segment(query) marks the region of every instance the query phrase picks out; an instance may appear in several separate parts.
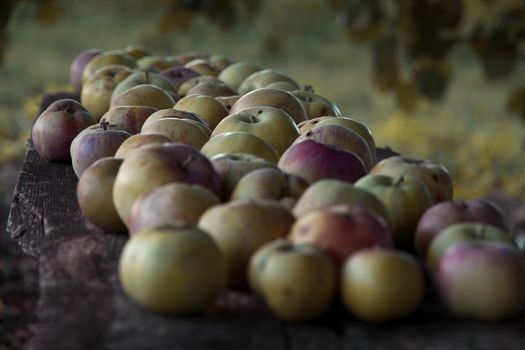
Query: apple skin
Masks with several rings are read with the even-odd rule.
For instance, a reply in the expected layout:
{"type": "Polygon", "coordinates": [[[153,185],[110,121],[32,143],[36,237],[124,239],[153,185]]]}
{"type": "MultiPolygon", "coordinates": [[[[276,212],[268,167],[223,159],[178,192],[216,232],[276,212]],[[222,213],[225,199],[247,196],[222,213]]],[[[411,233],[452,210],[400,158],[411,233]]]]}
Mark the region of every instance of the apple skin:
{"type": "Polygon", "coordinates": [[[453,186],[451,177],[447,169],[442,165],[429,160],[412,158],[397,156],[393,156],[378,162],[370,172],[372,174],[384,174],[394,176],[399,176],[408,175],[416,177],[425,183],[431,193],[435,203],[443,201],[449,201],[453,199],[453,186]]]}
{"type": "Polygon", "coordinates": [[[203,213],[199,220],[198,227],[211,235],[225,258],[228,272],[228,287],[241,288],[247,288],[247,270],[250,258],[257,248],[274,239],[285,237],[288,233],[295,219],[289,211],[274,201],[250,200],[236,200],[214,206],[203,213]]]}
{"type": "Polygon", "coordinates": [[[141,58],[143,57],[150,56],[152,55],[150,51],[146,47],[139,45],[129,45],[125,47],[119,50],[117,50],[131,57],[136,60],[141,58]]]}
{"type": "Polygon", "coordinates": [[[113,189],[113,197],[115,206],[123,222],[128,225],[129,216],[133,203],[139,196],[156,188],[171,182],[181,182],[201,185],[209,189],[220,197],[222,189],[220,177],[214,169],[210,161],[198,151],[187,145],[176,143],[168,143],[159,145],[149,145],[141,147],[128,154],[119,171],[113,189]]]}
{"type": "Polygon", "coordinates": [[[459,243],[446,251],[438,267],[436,279],[436,283],[442,299],[452,313],[460,317],[488,321],[500,321],[509,319],[523,313],[525,309],[525,258],[517,249],[506,244],[496,243],[459,243]]]}
{"type": "Polygon", "coordinates": [[[174,118],[162,118],[162,119],[149,123],[144,127],[142,129],[141,133],[147,133],[149,132],[162,134],[170,138],[171,141],[186,144],[198,150],[209,140],[209,137],[200,124],[196,121],[174,118]]]}
{"type": "Polygon", "coordinates": [[[216,245],[207,233],[194,227],[188,228],[167,227],[154,229],[132,237],[126,242],[119,260],[119,279],[123,289],[128,297],[146,309],[156,312],[172,314],[193,314],[201,312],[213,302],[224,289],[226,280],[225,262],[216,245]]]}
{"type": "Polygon", "coordinates": [[[127,77],[118,84],[113,91],[111,98],[112,102],[114,99],[125,91],[131,88],[139,85],[148,84],[153,85],[167,92],[170,91],[176,94],[176,90],[168,79],[156,73],[151,72],[147,71],[136,71],[127,77]]]}
{"type": "Polygon", "coordinates": [[[465,201],[446,201],[438,203],[434,205],[424,212],[418,223],[415,237],[416,249],[419,256],[424,259],[431,241],[438,233],[446,227],[452,224],[462,222],[479,222],[493,225],[505,231],[508,231],[503,212],[496,204],[488,200],[480,199],[472,199],[465,201]]]}
{"type": "Polygon", "coordinates": [[[113,232],[125,232],[126,228],[116,211],[113,203],[112,190],[115,179],[121,164],[123,160],[110,157],[105,157],[99,159],[89,166],[82,174],[79,179],[77,187],[77,197],[81,212],[87,220],[103,230],[113,232]]]}
{"type": "Polygon", "coordinates": [[[250,75],[260,70],[258,66],[248,63],[244,62],[238,62],[230,65],[222,70],[218,76],[218,80],[219,79],[229,86],[233,90],[237,91],[242,82],[250,75]]]}
{"type": "Polygon", "coordinates": [[[221,83],[221,81],[216,77],[209,75],[201,75],[189,79],[185,81],[181,84],[177,90],[177,94],[180,96],[187,96],[189,91],[194,87],[199,84],[204,82],[209,83],[207,82],[214,83],[221,83]]]}
{"type": "Polygon", "coordinates": [[[243,153],[220,153],[211,158],[211,161],[216,171],[220,176],[223,187],[223,200],[229,200],[232,192],[235,188],[240,180],[242,178],[247,174],[253,171],[263,168],[271,168],[276,169],[275,164],[266,160],[265,159],[254,155],[243,153]]]}
{"type": "Polygon", "coordinates": [[[293,210],[293,214],[298,218],[313,210],[321,209],[340,204],[354,205],[358,205],[367,209],[381,217],[387,222],[389,222],[389,216],[385,206],[381,203],[377,197],[368,191],[356,187],[345,181],[329,179],[319,181],[310,185],[299,198],[293,210]]]}
{"type": "Polygon", "coordinates": [[[212,137],[225,132],[237,132],[235,131],[249,132],[261,138],[275,148],[280,155],[296,140],[299,135],[299,131],[294,121],[287,113],[280,109],[272,107],[263,106],[245,109],[235,114],[231,114],[223,119],[213,131],[212,137]]]}
{"type": "Polygon", "coordinates": [[[36,150],[41,157],[53,162],[68,161],[71,159],[70,152],[70,147],[73,140],[82,130],[96,123],[96,119],[79,103],[70,99],[63,99],[54,102],[45,110],[40,114],[32,128],[32,139],[36,150]]]}
{"type": "Polygon", "coordinates": [[[190,79],[201,75],[193,69],[180,66],[175,66],[162,70],[159,74],[164,77],[170,81],[173,87],[175,92],[177,92],[180,86],[186,81],[190,79]]]}
{"type": "Polygon", "coordinates": [[[163,135],[155,133],[146,133],[142,134],[135,134],[129,137],[120,145],[113,157],[121,159],[125,159],[130,152],[137,148],[142,147],[147,145],[156,144],[170,143],[171,141],[169,138],[163,135]]]}
{"type": "Polygon", "coordinates": [[[223,105],[228,112],[228,114],[231,110],[232,105],[242,96],[240,95],[232,95],[230,96],[218,96],[214,97],[215,99],[223,105]]]}
{"type": "Polygon", "coordinates": [[[298,126],[300,133],[303,134],[309,131],[319,124],[321,121],[332,118],[334,118],[330,116],[320,116],[322,117],[318,117],[306,120],[299,123],[298,126]]]}
{"type": "Polygon", "coordinates": [[[144,123],[157,109],[152,107],[142,106],[120,106],[112,109],[105,113],[99,121],[104,122],[111,124],[123,124],[127,128],[130,133],[135,134],[139,133],[144,123]]]}
{"type": "Polygon", "coordinates": [[[450,225],[444,228],[430,243],[426,259],[426,263],[431,271],[436,271],[440,261],[447,250],[454,245],[463,242],[489,242],[494,241],[508,244],[517,249],[517,246],[512,237],[507,232],[488,224],[473,222],[463,222],[450,225]]]}
{"type": "Polygon", "coordinates": [[[378,323],[404,318],[415,312],[422,303],[425,289],[424,275],[422,269],[417,260],[411,255],[402,251],[377,247],[379,248],[365,248],[351,255],[346,261],[340,275],[340,294],[346,309],[359,319],[367,322],[378,323]]]}
{"type": "Polygon", "coordinates": [[[83,106],[90,111],[95,118],[99,121],[100,119],[110,108],[111,97],[114,90],[117,85],[132,73],[130,69],[124,66],[114,65],[110,65],[100,69],[87,81],[83,85],[80,97],[80,100],[83,106]]]}
{"type": "MultiPolygon", "coordinates": [[[[158,110],[148,117],[144,123],[143,127],[152,122],[165,118],[170,118],[189,119],[200,123],[204,125],[208,130],[209,128],[209,124],[195,113],[179,110],[172,108],[162,109],[158,110]]],[[[211,129],[208,134],[211,135],[211,129]]]]}
{"type": "Polygon", "coordinates": [[[416,226],[421,216],[428,208],[434,204],[432,196],[423,182],[416,178],[411,176],[402,176],[396,177],[378,174],[370,174],[357,181],[354,185],[359,188],[367,190],[374,194],[383,203],[389,214],[389,222],[394,242],[396,247],[407,250],[411,252],[415,251],[414,239],[416,226]]]}
{"type": "Polygon", "coordinates": [[[252,256],[249,266],[250,286],[253,291],[262,296],[271,311],[281,318],[292,321],[309,321],[317,318],[328,311],[335,297],[337,289],[337,275],[336,268],[333,262],[323,251],[316,247],[308,244],[293,244],[283,239],[278,239],[262,246],[252,256]]]}
{"type": "Polygon", "coordinates": [[[239,180],[231,195],[231,199],[252,199],[273,200],[277,201],[282,205],[292,211],[298,199],[309,186],[309,183],[303,178],[299,176],[285,173],[277,168],[270,167],[268,168],[256,169],[245,175],[239,180]]]}
{"type": "Polygon", "coordinates": [[[185,64],[184,63],[184,67],[189,68],[194,70],[202,75],[208,75],[212,76],[217,77],[220,72],[220,69],[209,62],[207,59],[203,58],[197,58],[195,59],[190,61],[185,64]]]}
{"type": "Polygon", "coordinates": [[[112,99],[110,106],[111,109],[121,106],[145,106],[160,109],[172,108],[175,104],[174,99],[164,90],[152,84],[141,84],[126,90],[112,99]]]}
{"type": "Polygon", "coordinates": [[[281,109],[288,113],[297,124],[307,119],[307,113],[304,107],[298,98],[297,98],[292,94],[286,91],[274,89],[263,88],[257,89],[243,95],[234,103],[230,111],[230,114],[234,114],[240,112],[241,110],[253,107],[268,106],[281,109]]]}
{"type": "Polygon", "coordinates": [[[100,69],[107,66],[111,65],[115,65],[124,66],[132,69],[136,67],[136,63],[134,59],[127,55],[119,53],[115,51],[106,51],[92,58],[86,65],[82,73],[82,84],[84,84],[100,69]]]}
{"type": "Polygon", "coordinates": [[[79,53],[73,60],[70,67],[70,82],[76,92],[80,92],[82,88],[82,76],[84,68],[88,64],[90,60],[104,52],[104,50],[97,48],[90,48],[92,49],[85,50],[79,53]]]}
{"type": "Polygon", "coordinates": [[[243,95],[255,90],[259,89],[264,88],[268,85],[275,82],[285,82],[295,86],[296,90],[300,88],[296,81],[291,78],[290,76],[285,73],[272,69],[262,69],[264,70],[259,70],[253,73],[244,79],[237,89],[239,94],[243,95]]]}
{"type": "Polygon", "coordinates": [[[320,248],[332,258],[338,269],[342,267],[346,259],[358,250],[374,246],[389,247],[393,246],[391,235],[386,222],[383,218],[367,209],[356,205],[342,204],[323,209],[313,210],[299,217],[292,227],[289,236],[290,241],[299,244],[307,243],[312,244],[320,248]]]}
{"type": "Polygon", "coordinates": [[[244,153],[251,154],[264,159],[275,165],[279,159],[279,154],[270,144],[261,138],[251,133],[245,132],[225,132],[212,137],[207,143],[202,146],[201,151],[202,153],[210,158],[222,153],[244,153]]]}
{"type": "Polygon", "coordinates": [[[295,96],[300,99],[304,106],[306,110],[308,115],[308,119],[313,119],[319,117],[327,116],[340,117],[341,113],[338,107],[326,98],[322,96],[316,94],[312,92],[301,90],[294,90],[290,92],[295,96]]]}
{"type": "Polygon", "coordinates": [[[227,116],[228,113],[223,105],[212,97],[201,95],[189,95],[180,99],[173,108],[180,110],[194,113],[206,121],[211,129],[213,130],[223,118],[227,116]]]}
{"type": "Polygon", "coordinates": [[[337,125],[348,128],[360,135],[367,143],[372,154],[373,158],[373,164],[375,164],[377,160],[376,157],[376,144],[372,133],[370,129],[363,123],[355,119],[348,117],[341,116],[339,117],[327,117],[329,118],[322,117],[318,119],[316,118],[319,121],[313,127],[319,126],[332,125],[337,125]]]}
{"type": "Polygon", "coordinates": [[[156,227],[167,226],[171,225],[176,226],[191,227],[197,225],[200,217],[206,210],[215,205],[221,204],[216,194],[215,194],[205,187],[198,185],[179,183],[170,183],[140,196],[134,203],[132,207],[129,222],[129,235],[135,235],[142,231],[152,229],[156,227]]]}
{"type": "Polygon", "coordinates": [[[352,183],[367,174],[366,168],[362,160],[354,153],[321,143],[314,140],[309,139],[291,145],[283,154],[280,158],[278,163],[278,167],[285,172],[302,176],[311,183],[324,179],[338,179],[352,183]]]}
{"type": "Polygon", "coordinates": [[[136,61],[138,69],[144,71],[159,72],[163,70],[168,69],[175,66],[179,66],[183,64],[178,58],[174,56],[156,55],[145,56],[140,58],[136,61]]]}
{"type": "Polygon", "coordinates": [[[353,153],[359,156],[368,171],[374,166],[374,158],[370,149],[366,141],[357,133],[348,128],[337,125],[318,125],[311,130],[299,136],[294,143],[298,143],[308,139],[314,140],[318,142],[340,148],[353,153]]]}
{"type": "Polygon", "coordinates": [[[232,90],[229,86],[224,83],[216,82],[201,82],[193,87],[188,91],[187,95],[195,94],[208,96],[213,97],[224,96],[228,96],[235,95],[236,91],[232,90]]]}
{"type": "Polygon", "coordinates": [[[208,62],[213,66],[219,68],[220,72],[229,66],[237,62],[234,58],[225,55],[219,54],[215,54],[208,57],[208,62]]]}

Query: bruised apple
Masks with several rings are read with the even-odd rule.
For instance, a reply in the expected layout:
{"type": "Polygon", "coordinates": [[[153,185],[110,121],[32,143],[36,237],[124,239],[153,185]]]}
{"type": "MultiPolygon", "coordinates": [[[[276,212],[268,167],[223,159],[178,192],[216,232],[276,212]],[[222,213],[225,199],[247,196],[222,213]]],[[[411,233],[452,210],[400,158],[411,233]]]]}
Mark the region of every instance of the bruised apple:
{"type": "Polygon", "coordinates": [[[209,208],[220,203],[220,201],[216,194],[203,186],[183,183],[169,183],[139,197],[134,203],[131,211],[129,223],[129,234],[133,235],[145,230],[152,229],[156,227],[172,225],[185,227],[196,226],[201,215],[209,208]]]}
{"type": "Polygon", "coordinates": [[[118,274],[123,290],[130,299],[146,309],[157,312],[171,314],[194,314],[202,311],[212,303],[224,289],[226,280],[226,274],[225,261],[213,239],[205,232],[197,228],[164,227],[153,229],[131,237],[126,243],[120,257],[118,274]]]}
{"type": "Polygon", "coordinates": [[[71,143],[76,136],[84,129],[96,123],[96,119],[79,102],[69,99],[63,99],[54,102],[45,110],[40,114],[32,128],[32,140],[36,150],[40,156],[50,161],[67,161],[71,159],[70,152],[71,143]]]}
{"type": "Polygon", "coordinates": [[[82,174],[79,179],[76,192],[80,209],[85,218],[96,226],[106,231],[115,232],[125,232],[126,228],[115,209],[112,196],[112,190],[115,179],[123,160],[110,157],[104,157],[96,161],[87,168],[82,174]]]}
{"type": "Polygon", "coordinates": [[[130,133],[135,134],[139,133],[144,123],[157,109],[152,107],[142,106],[120,106],[112,109],[105,113],[99,121],[104,122],[111,124],[123,124],[127,129],[130,133]]]}

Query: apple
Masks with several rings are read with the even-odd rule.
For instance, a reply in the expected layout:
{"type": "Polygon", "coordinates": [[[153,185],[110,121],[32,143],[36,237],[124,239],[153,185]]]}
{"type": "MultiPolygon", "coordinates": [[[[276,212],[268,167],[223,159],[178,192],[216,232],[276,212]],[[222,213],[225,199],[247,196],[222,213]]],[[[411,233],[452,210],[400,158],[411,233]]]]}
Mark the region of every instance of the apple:
{"type": "Polygon", "coordinates": [[[340,277],[340,293],[344,306],[357,318],[363,321],[377,323],[400,319],[408,316],[416,311],[422,303],[425,287],[424,274],[417,260],[411,255],[403,251],[379,247],[362,249],[349,257],[344,264],[340,277]]]}
{"type": "Polygon", "coordinates": [[[196,122],[188,119],[168,118],[163,118],[156,121],[149,123],[142,128],[142,133],[158,133],[167,136],[171,141],[186,144],[198,150],[210,139],[207,133],[203,130],[203,126],[196,122]]]}
{"type": "Polygon", "coordinates": [[[290,76],[285,73],[272,69],[262,69],[264,70],[259,70],[253,73],[244,79],[237,89],[239,94],[243,95],[257,89],[264,88],[271,83],[278,82],[284,82],[295,85],[296,90],[300,88],[298,84],[290,76]]]}
{"type": "Polygon", "coordinates": [[[127,77],[117,85],[113,91],[112,95],[111,100],[112,101],[118,96],[130,88],[145,84],[150,84],[155,86],[167,92],[171,91],[176,94],[176,90],[170,81],[166,78],[156,73],[145,71],[138,71],[133,73],[127,77]]]}
{"type": "Polygon", "coordinates": [[[376,146],[374,138],[370,129],[366,125],[359,121],[353,118],[340,116],[341,117],[327,117],[329,118],[322,117],[319,119],[315,119],[311,121],[318,120],[318,124],[313,126],[317,126],[332,125],[339,125],[350,129],[360,135],[367,143],[372,154],[373,158],[373,163],[376,164],[376,146]]]}
{"type": "Polygon", "coordinates": [[[282,239],[267,243],[258,249],[251,258],[249,266],[250,285],[252,290],[261,295],[272,312],[281,318],[293,321],[307,321],[315,319],[328,311],[335,297],[337,289],[337,273],[333,262],[323,251],[314,246],[306,244],[294,244],[282,239]]]}
{"type": "Polygon", "coordinates": [[[233,104],[242,96],[239,95],[233,95],[229,96],[218,96],[214,97],[215,99],[223,105],[228,112],[229,113],[233,104]]]}
{"type": "Polygon", "coordinates": [[[86,169],[79,178],[77,189],[77,197],[81,212],[86,219],[103,230],[113,232],[125,232],[126,228],[116,211],[113,203],[112,190],[115,179],[121,164],[123,160],[110,157],[105,157],[99,159],[86,168],[86,169]]]}
{"type": "Polygon", "coordinates": [[[334,118],[335,117],[329,116],[323,116],[314,118],[306,120],[305,120],[299,123],[298,126],[301,135],[309,131],[319,124],[322,121],[327,119],[334,118]]]}
{"type": "Polygon", "coordinates": [[[326,98],[309,91],[299,90],[294,90],[290,92],[299,99],[303,104],[307,112],[308,118],[309,119],[325,116],[329,116],[340,117],[341,113],[338,107],[326,98]]]}
{"type": "Polygon", "coordinates": [[[201,58],[197,58],[195,59],[190,61],[185,64],[184,63],[184,67],[192,69],[202,75],[208,75],[212,76],[217,77],[220,72],[219,68],[214,66],[206,59],[201,58]]]}
{"type": "Polygon", "coordinates": [[[136,61],[138,68],[143,71],[150,71],[159,72],[166,69],[169,69],[176,66],[180,66],[183,64],[177,57],[173,56],[153,55],[142,57],[136,61]]]}
{"type": "Polygon", "coordinates": [[[168,227],[153,229],[132,237],[126,242],[120,257],[118,275],[123,289],[127,296],[146,309],[157,312],[175,314],[191,314],[200,312],[213,303],[220,293],[224,290],[226,279],[225,261],[216,245],[207,233],[194,227],[188,228],[168,227]]]}
{"type": "Polygon", "coordinates": [[[508,244],[516,248],[518,248],[512,237],[507,232],[489,224],[473,222],[462,222],[450,225],[444,228],[430,243],[427,254],[426,262],[431,271],[436,271],[440,261],[448,248],[461,242],[488,242],[495,241],[508,244]]]}
{"type": "MultiPolygon", "coordinates": [[[[295,91],[297,91],[297,86],[295,83],[291,83],[286,81],[277,81],[269,84],[265,86],[265,88],[282,90],[290,92],[295,91]]],[[[304,103],[303,105],[304,105],[306,109],[307,107],[304,103]]]]}
{"type": "Polygon", "coordinates": [[[135,60],[131,57],[127,55],[118,53],[114,51],[106,51],[92,58],[86,65],[82,73],[82,84],[84,84],[100,69],[107,66],[111,65],[115,65],[124,66],[130,68],[135,68],[136,64],[135,60]]]}
{"type": "Polygon", "coordinates": [[[136,60],[137,60],[143,57],[150,56],[151,56],[151,52],[146,48],[140,45],[129,45],[124,48],[117,51],[119,51],[131,57],[136,60]]]}
{"type": "Polygon", "coordinates": [[[154,133],[145,133],[143,134],[136,134],[129,137],[120,145],[116,152],[114,156],[116,158],[122,159],[126,158],[129,153],[130,152],[135,149],[146,145],[155,144],[159,144],[168,143],[172,141],[166,136],[160,134],[154,133]]]}
{"type": "Polygon", "coordinates": [[[132,73],[130,69],[124,66],[118,65],[111,65],[102,68],[93,75],[89,80],[84,83],[80,96],[80,100],[83,106],[90,111],[97,121],[110,109],[110,102],[113,91],[117,85],[132,73]]]}
{"type": "Polygon", "coordinates": [[[415,236],[416,249],[419,256],[425,259],[428,247],[433,238],[442,230],[446,227],[452,224],[462,222],[479,222],[493,225],[505,231],[508,231],[503,212],[494,202],[483,199],[472,199],[465,201],[446,201],[438,203],[434,205],[424,212],[418,223],[415,236]]]}
{"type": "Polygon", "coordinates": [[[223,119],[216,127],[213,131],[212,137],[227,132],[236,132],[238,131],[251,133],[261,138],[275,148],[280,155],[296,140],[299,135],[297,126],[291,117],[285,111],[272,107],[255,107],[246,109],[234,114],[231,114],[223,119]]]}
{"type": "Polygon", "coordinates": [[[192,78],[200,76],[199,73],[192,69],[181,66],[175,66],[162,70],[159,74],[164,77],[170,81],[173,87],[175,92],[177,92],[181,85],[186,81],[192,78]]]}
{"type": "Polygon", "coordinates": [[[208,61],[211,65],[216,67],[219,68],[220,72],[229,66],[237,62],[236,61],[236,60],[231,57],[225,55],[219,54],[216,54],[209,56],[208,61]]]}
{"type": "Polygon", "coordinates": [[[220,201],[216,194],[203,186],[183,183],[170,183],[142,195],[133,204],[129,220],[129,231],[130,235],[135,235],[142,231],[148,230],[158,227],[170,225],[188,227],[196,226],[201,215],[209,208],[220,203],[220,201]]]}
{"type": "Polygon", "coordinates": [[[199,75],[186,80],[180,84],[179,88],[177,90],[177,94],[180,96],[186,96],[191,89],[197,85],[204,82],[209,83],[207,82],[216,83],[221,83],[221,81],[216,77],[209,75],[199,75]]]}
{"type": "Polygon", "coordinates": [[[299,198],[309,186],[309,183],[303,178],[299,176],[285,173],[278,169],[273,167],[269,167],[251,171],[243,176],[237,183],[231,195],[231,199],[254,199],[273,200],[277,201],[290,210],[292,210],[299,198]]]}
{"type": "Polygon", "coordinates": [[[434,204],[432,196],[423,182],[416,178],[411,176],[400,176],[396,177],[378,174],[370,174],[359,179],[353,186],[372,192],[383,203],[389,214],[389,221],[392,235],[396,247],[411,251],[415,249],[414,243],[415,231],[418,222],[423,213],[434,204]]]}
{"type": "Polygon", "coordinates": [[[174,56],[183,64],[185,64],[195,59],[199,59],[200,58],[204,59],[208,59],[210,55],[208,53],[195,51],[188,51],[186,52],[180,53],[174,56]]]}
{"type": "Polygon", "coordinates": [[[245,132],[226,132],[212,137],[202,146],[201,151],[203,154],[210,158],[221,153],[245,153],[254,155],[264,159],[274,164],[276,164],[279,159],[279,155],[275,149],[275,148],[261,138],[251,133],[245,132]]]}
{"type": "Polygon", "coordinates": [[[158,110],[147,118],[143,125],[143,127],[152,122],[158,120],[165,118],[170,118],[189,119],[200,123],[204,125],[207,131],[208,129],[211,136],[211,131],[207,122],[196,114],[196,113],[184,111],[172,108],[167,108],[169,109],[164,109],[158,110]]]}
{"type": "Polygon", "coordinates": [[[160,109],[165,109],[173,107],[175,103],[174,99],[164,90],[154,85],[148,84],[141,84],[126,90],[111,100],[111,108],[122,106],[145,106],[160,109]]]}
{"type": "Polygon", "coordinates": [[[123,222],[127,225],[132,205],[139,196],[156,188],[171,182],[181,182],[202,185],[221,197],[221,179],[214,169],[210,161],[198,151],[187,145],[176,143],[167,143],[159,145],[149,145],[141,147],[128,154],[119,171],[113,189],[113,197],[115,206],[123,222]]]}
{"type": "Polygon", "coordinates": [[[105,51],[98,48],[90,48],[92,49],[85,50],[79,53],[73,60],[70,67],[70,82],[76,92],[80,92],[82,88],[82,77],[83,71],[86,65],[95,57],[99,55],[105,51]]]}
{"type": "Polygon", "coordinates": [[[382,217],[367,209],[358,205],[342,204],[310,211],[298,218],[292,227],[289,236],[290,241],[297,243],[308,243],[319,247],[332,258],[339,270],[347,258],[358,250],[373,246],[392,247],[392,238],[386,222],[382,217]]]}
{"type": "Polygon", "coordinates": [[[218,78],[229,86],[233,90],[237,91],[242,82],[250,75],[260,70],[260,68],[255,65],[249,63],[243,62],[238,62],[230,65],[222,70],[218,76],[218,78]]]}
{"type": "Polygon", "coordinates": [[[307,113],[301,102],[292,94],[283,90],[262,88],[260,89],[254,90],[241,96],[233,105],[230,111],[230,114],[234,114],[240,112],[241,110],[253,107],[268,106],[281,109],[290,115],[295,122],[298,123],[307,119],[307,113]]]}
{"type": "Polygon", "coordinates": [[[309,186],[299,198],[293,209],[293,214],[298,218],[313,210],[321,209],[340,204],[354,205],[358,205],[363,207],[378,215],[384,219],[389,223],[389,216],[385,207],[375,195],[363,189],[355,187],[351,183],[344,181],[332,179],[320,180],[309,186]]]}
{"type": "Polygon", "coordinates": [[[101,117],[100,121],[111,124],[120,124],[125,125],[129,132],[133,134],[139,133],[144,123],[157,109],[152,107],[142,106],[120,106],[109,110],[101,117]]]}
{"type": "Polygon", "coordinates": [[[226,261],[228,276],[228,286],[235,288],[243,288],[247,286],[247,271],[249,260],[257,248],[270,241],[287,235],[294,220],[293,215],[278,203],[272,201],[250,200],[237,200],[214,206],[203,213],[199,220],[198,227],[210,234],[217,244],[226,261]]]}
{"type": "Polygon", "coordinates": [[[220,153],[210,159],[216,171],[220,176],[223,186],[223,200],[229,200],[232,192],[237,185],[240,179],[245,175],[255,170],[263,168],[276,168],[275,164],[266,160],[265,159],[254,155],[242,153],[220,153]]]}
{"type": "Polygon", "coordinates": [[[362,160],[356,154],[336,147],[318,142],[314,140],[309,139],[291,145],[283,154],[280,158],[278,163],[278,167],[285,172],[302,176],[309,182],[312,183],[322,179],[337,179],[353,183],[363,176],[367,173],[366,168],[362,160]]]}
{"type": "Polygon", "coordinates": [[[374,166],[374,158],[370,149],[366,141],[357,133],[348,128],[337,125],[318,125],[311,130],[299,136],[294,143],[298,143],[307,140],[314,140],[318,142],[336,147],[353,153],[361,159],[368,171],[374,166]]]}
{"type": "Polygon", "coordinates": [[[434,198],[435,203],[443,201],[449,201],[453,199],[453,187],[451,178],[447,169],[442,165],[429,160],[419,159],[397,156],[393,156],[378,162],[370,172],[373,174],[383,174],[395,176],[409,175],[416,177],[425,183],[434,198]]]}
{"type": "Polygon", "coordinates": [[[90,126],[83,130],[75,137],[71,143],[70,150],[73,170],[79,178],[84,170],[97,160],[104,157],[113,157],[120,146],[131,134],[124,125],[112,124],[105,122],[90,126]]]}
{"type": "Polygon", "coordinates": [[[226,85],[226,84],[218,82],[201,82],[193,87],[188,91],[187,95],[197,94],[198,95],[204,95],[212,97],[223,96],[230,96],[235,94],[236,92],[226,85]]]}
{"type": "Polygon", "coordinates": [[[32,128],[32,139],[36,150],[41,157],[51,161],[66,161],[70,160],[70,147],[73,140],[81,131],[91,125],[96,124],[96,119],[79,102],[69,99],[63,99],[54,102],[38,116],[32,128]]]}
{"type": "Polygon", "coordinates": [[[216,127],[221,120],[228,115],[228,113],[223,105],[212,97],[201,95],[189,95],[182,98],[175,104],[174,109],[190,112],[193,112],[206,121],[212,130],[216,127]]]}
{"type": "Polygon", "coordinates": [[[523,313],[525,309],[525,258],[517,249],[507,244],[495,243],[464,243],[455,245],[447,250],[443,256],[437,270],[436,283],[444,302],[453,314],[461,317],[487,321],[499,321],[509,319],[523,313]]]}

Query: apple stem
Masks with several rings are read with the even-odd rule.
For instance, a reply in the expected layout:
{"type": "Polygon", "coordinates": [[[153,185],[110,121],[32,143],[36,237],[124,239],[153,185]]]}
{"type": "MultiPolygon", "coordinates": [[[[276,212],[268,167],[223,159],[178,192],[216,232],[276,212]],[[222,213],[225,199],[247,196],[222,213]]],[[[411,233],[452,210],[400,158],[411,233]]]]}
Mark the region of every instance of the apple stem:
{"type": "Polygon", "coordinates": [[[103,122],[100,122],[100,126],[104,129],[102,130],[107,130],[109,125],[109,122],[105,121],[101,121],[103,122]]]}
{"type": "Polygon", "coordinates": [[[252,123],[256,123],[258,121],[256,116],[253,115],[252,114],[249,118],[252,123]]]}
{"type": "Polygon", "coordinates": [[[393,186],[397,187],[403,183],[404,181],[404,176],[400,176],[396,178],[393,184],[393,186]]]}

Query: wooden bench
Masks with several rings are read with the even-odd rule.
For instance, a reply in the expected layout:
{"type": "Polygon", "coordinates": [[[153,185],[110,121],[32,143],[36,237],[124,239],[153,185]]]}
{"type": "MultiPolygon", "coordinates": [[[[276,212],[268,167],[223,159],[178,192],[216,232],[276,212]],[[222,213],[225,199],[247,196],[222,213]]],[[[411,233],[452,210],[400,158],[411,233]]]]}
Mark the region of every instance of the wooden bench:
{"type": "Polygon", "coordinates": [[[24,251],[38,260],[40,288],[37,316],[36,333],[31,343],[34,349],[247,349],[295,349],[299,350],[318,349],[412,349],[416,350],[461,349],[525,349],[525,316],[500,323],[488,323],[457,319],[449,315],[430,292],[417,314],[404,320],[378,325],[366,324],[355,319],[338,304],[327,315],[316,321],[307,323],[292,323],[280,320],[271,314],[261,301],[246,292],[227,291],[204,314],[187,317],[167,316],[146,311],[129,300],[124,294],[119,284],[117,272],[119,255],[128,235],[103,232],[82,218],[76,198],[77,178],[69,164],[52,163],[40,158],[30,140],[14,194],[7,229],[24,251]]]}

